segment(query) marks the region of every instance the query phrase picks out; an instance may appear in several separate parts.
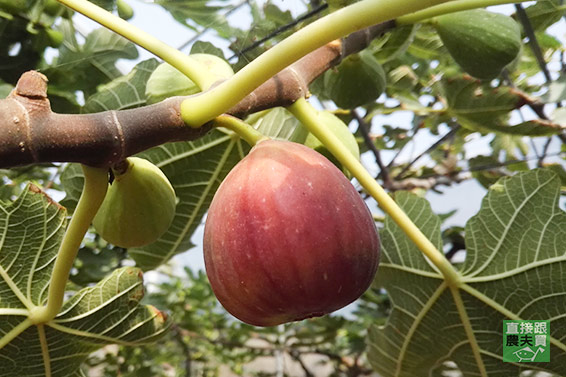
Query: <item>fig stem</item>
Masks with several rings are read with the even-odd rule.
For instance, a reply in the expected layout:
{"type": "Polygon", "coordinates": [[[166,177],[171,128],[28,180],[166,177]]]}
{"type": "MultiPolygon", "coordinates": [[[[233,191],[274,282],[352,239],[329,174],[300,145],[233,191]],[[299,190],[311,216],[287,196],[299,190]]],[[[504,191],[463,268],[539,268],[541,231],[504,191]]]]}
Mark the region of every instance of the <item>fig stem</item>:
{"type": "Polygon", "coordinates": [[[416,12],[399,17],[395,20],[397,25],[405,25],[417,23],[434,17],[450,13],[479,8],[484,8],[488,6],[515,3],[518,1],[514,0],[456,0],[441,4],[416,12]]]}
{"type": "Polygon", "coordinates": [[[240,119],[230,115],[222,115],[215,118],[213,122],[213,127],[221,127],[226,128],[236,133],[240,137],[246,141],[250,146],[254,146],[256,144],[260,141],[270,139],[255,129],[250,125],[240,119]]]}
{"type": "Polygon", "coordinates": [[[59,312],[63,303],[65,288],[70,272],[82,241],[92,221],[104,199],[108,186],[108,172],[107,168],[97,168],[81,165],[85,177],[85,181],[82,193],[74,213],[70,221],[60,246],[52,273],[48,293],[47,305],[43,307],[39,307],[31,313],[30,318],[35,324],[48,322],[54,318],[59,312]]]}
{"type": "Polygon", "coordinates": [[[86,0],[57,0],[58,2],[80,13],[105,27],[126,38],[162,59],[177,69],[197,84],[201,90],[205,90],[209,88],[217,81],[217,77],[208,70],[203,64],[161,41],[155,37],[100,7],[86,0]]]}
{"type": "Polygon", "coordinates": [[[320,121],[317,110],[302,97],[287,109],[315,136],[316,136],[337,159],[342,165],[346,167],[365,189],[377,202],[381,209],[391,217],[404,232],[441,272],[449,286],[460,286],[460,275],[445,257],[432,243],[411,220],[355,157],[345,148],[339,138],[324,126],[320,121]]]}
{"type": "Polygon", "coordinates": [[[113,175],[117,176],[125,174],[131,165],[131,161],[127,158],[126,159],[119,162],[115,164],[111,167],[113,175]]]}
{"type": "Polygon", "coordinates": [[[451,0],[407,0],[399,1],[377,0],[363,0],[331,13],[310,24],[287,38],[270,49],[239,71],[231,78],[214,87],[205,93],[185,99],[181,105],[181,116],[185,123],[192,127],[199,127],[219,115],[226,112],[263,83],[276,74],[305,55],[328,43],[358,30],[442,3],[451,0]]]}

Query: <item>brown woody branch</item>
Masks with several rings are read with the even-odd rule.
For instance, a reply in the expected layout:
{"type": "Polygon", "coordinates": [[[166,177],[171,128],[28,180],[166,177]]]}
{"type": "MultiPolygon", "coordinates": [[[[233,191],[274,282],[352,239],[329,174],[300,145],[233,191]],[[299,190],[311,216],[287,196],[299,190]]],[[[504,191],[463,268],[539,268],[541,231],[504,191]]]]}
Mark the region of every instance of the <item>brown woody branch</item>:
{"type": "Polygon", "coordinates": [[[391,183],[390,190],[392,191],[421,189],[428,190],[435,190],[439,186],[449,186],[471,179],[472,177],[471,173],[460,173],[460,174],[449,176],[442,175],[425,178],[407,178],[400,180],[393,180],[391,183]]]}
{"type": "MultiPolygon", "coordinates": [[[[92,114],[59,114],[52,112],[47,95],[47,77],[37,72],[31,71],[23,74],[9,97],[0,101],[0,168],[46,162],[78,162],[93,166],[109,166],[122,160],[126,157],[166,142],[195,140],[210,131],[210,125],[195,129],[186,126],[180,117],[180,105],[186,97],[173,97],[157,104],[128,110],[108,111],[92,114]]],[[[320,75],[340,62],[345,56],[362,50],[376,37],[395,27],[395,21],[389,21],[352,34],[344,39],[334,41],[312,52],[276,75],[255,90],[227,113],[240,117],[254,112],[278,106],[288,106],[298,99],[308,95],[308,86],[320,75]]]]}

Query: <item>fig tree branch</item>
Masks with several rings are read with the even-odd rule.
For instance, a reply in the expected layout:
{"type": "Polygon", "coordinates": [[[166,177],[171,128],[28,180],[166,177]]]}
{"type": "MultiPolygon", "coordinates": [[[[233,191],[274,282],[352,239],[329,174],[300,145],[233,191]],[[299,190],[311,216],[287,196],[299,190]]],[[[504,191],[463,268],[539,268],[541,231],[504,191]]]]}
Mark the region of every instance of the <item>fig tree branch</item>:
{"type": "Polygon", "coordinates": [[[370,131],[370,126],[356,110],[353,110],[352,113],[358,124],[365,144],[368,149],[374,154],[375,160],[380,170],[379,175],[383,178],[383,183],[386,189],[390,189],[391,181],[388,168],[383,162],[381,157],[381,153],[371,138],[369,131],[370,131]]]}
{"type": "Polygon", "coordinates": [[[393,20],[406,14],[416,12],[451,0],[429,0],[425,2],[418,0],[405,0],[401,2],[391,2],[368,0],[361,0],[332,13],[304,27],[261,55],[242,69],[230,79],[211,89],[201,96],[193,97],[184,101],[181,106],[181,114],[186,124],[193,127],[198,127],[235,106],[248,94],[277,73],[311,52],[337,39],[381,22],[393,20]]]}
{"type": "Polygon", "coordinates": [[[515,4],[516,12],[517,17],[523,27],[525,33],[528,38],[528,42],[539,66],[544,76],[547,83],[553,82],[544,58],[540,45],[536,36],[530,20],[527,14],[522,5],[519,3],[515,4]]]}
{"type": "Polygon", "coordinates": [[[432,151],[436,149],[446,141],[446,140],[451,138],[460,130],[461,126],[458,124],[453,124],[451,128],[447,133],[442,136],[434,143],[428,148],[417,156],[406,165],[398,174],[396,179],[401,179],[406,172],[419,160],[424,156],[429,154],[432,151]]]}
{"type": "Polygon", "coordinates": [[[456,175],[448,176],[439,175],[434,177],[422,178],[407,178],[397,181],[398,180],[392,181],[390,189],[392,191],[397,191],[401,190],[408,191],[416,189],[435,190],[439,186],[448,186],[468,180],[472,178],[471,173],[461,173],[456,175]]]}
{"type": "MultiPolygon", "coordinates": [[[[167,142],[195,140],[210,130],[210,124],[196,129],[186,126],[180,115],[180,105],[187,97],[173,97],[157,104],[133,109],[86,114],[59,114],[52,112],[47,94],[47,77],[37,72],[31,71],[23,74],[9,97],[0,101],[0,168],[46,162],[77,162],[96,167],[109,166],[131,155],[167,142]]],[[[339,63],[345,56],[362,50],[376,37],[395,27],[395,22],[389,21],[352,34],[344,39],[334,41],[312,52],[274,76],[247,96],[227,113],[242,118],[247,114],[277,106],[286,106],[307,95],[309,84],[328,69],[339,63]]]]}

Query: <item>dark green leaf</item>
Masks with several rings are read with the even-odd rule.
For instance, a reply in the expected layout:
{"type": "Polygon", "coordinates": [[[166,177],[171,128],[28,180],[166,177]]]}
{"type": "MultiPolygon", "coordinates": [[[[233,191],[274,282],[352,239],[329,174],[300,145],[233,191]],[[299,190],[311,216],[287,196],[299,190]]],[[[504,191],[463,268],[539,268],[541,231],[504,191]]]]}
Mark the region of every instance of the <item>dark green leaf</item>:
{"type": "Polygon", "coordinates": [[[559,21],[566,13],[566,5],[562,4],[562,1],[558,0],[541,0],[543,1],[538,1],[534,4],[526,8],[525,10],[535,31],[541,31],[546,29],[553,24],[559,21]]]}
{"type": "Polygon", "coordinates": [[[525,101],[520,92],[508,87],[493,88],[469,77],[463,76],[444,77],[440,85],[440,92],[447,102],[449,113],[453,115],[461,125],[473,131],[486,132],[494,131],[516,135],[542,136],[556,134],[562,132],[562,127],[556,124],[542,120],[529,121],[513,126],[508,123],[509,115],[511,111],[522,106],[525,101]]]}
{"type": "Polygon", "coordinates": [[[34,186],[30,186],[14,203],[0,203],[0,237],[3,241],[0,262],[0,289],[2,293],[0,303],[0,375],[8,377],[43,375],[62,377],[80,375],[80,366],[89,353],[107,344],[135,344],[154,341],[169,327],[165,315],[152,307],[138,305],[144,294],[141,270],[131,267],[117,269],[96,285],[78,292],[65,302],[61,311],[55,319],[40,325],[33,324],[28,318],[34,308],[45,305],[53,267],[66,225],[66,211],[34,186]]]}
{"type": "Polygon", "coordinates": [[[74,35],[74,30],[70,24],[62,23],[62,31],[66,36],[63,44],[59,49],[60,54],[53,67],[45,69],[45,74],[49,77],[50,81],[54,81],[60,89],[77,90],[83,90],[87,97],[95,92],[97,86],[122,76],[116,65],[117,59],[133,59],[139,57],[135,45],[124,38],[104,28],[94,30],[87,37],[83,46],[78,44],[74,38],[69,35],[74,35]]]}
{"type": "MultiPolygon", "coordinates": [[[[536,170],[500,180],[497,184],[493,185],[484,199],[480,212],[468,222],[465,232],[467,255],[461,270],[456,272],[460,281],[448,283],[430,262],[425,258],[392,220],[387,218],[382,233],[382,258],[375,285],[386,288],[391,299],[392,311],[385,327],[374,326],[370,327],[368,357],[375,370],[383,376],[422,376],[423,369],[436,376],[445,362],[452,361],[461,375],[518,376],[522,372],[534,369],[561,375],[566,375],[566,337],[560,329],[566,326],[566,319],[562,314],[566,309],[566,303],[561,297],[566,291],[566,278],[562,271],[566,268],[566,248],[560,240],[566,238],[566,215],[558,206],[560,183],[558,177],[548,170],[536,170]],[[550,320],[551,362],[538,364],[502,362],[503,319],[550,320]]],[[[398,193],[395,198],[409,216],[441,251],[439,218],[433,214],[426,200],[407,193],[398,193]]]]}
{"type": "Polygon", "coordinates": [[[136,65],[130,73],[98,87],[97,93],[89,97],[82,109],[82,113],[93,113],[108,110],[120,110],[142,106],[146,104],[146,97],[145,93],[146,83],[152,73],[159,64],[156,59],[149,59],[136,65]]]}
{"type": "Polygon", "coordinates": [[[190,54],[203,53],[214,55],[219,57],[222,59],[226,60],[226,59],[222,50],[216,47],[211,43],[206,41],[196,41],[193,45],[191,49],[190,54]]]}

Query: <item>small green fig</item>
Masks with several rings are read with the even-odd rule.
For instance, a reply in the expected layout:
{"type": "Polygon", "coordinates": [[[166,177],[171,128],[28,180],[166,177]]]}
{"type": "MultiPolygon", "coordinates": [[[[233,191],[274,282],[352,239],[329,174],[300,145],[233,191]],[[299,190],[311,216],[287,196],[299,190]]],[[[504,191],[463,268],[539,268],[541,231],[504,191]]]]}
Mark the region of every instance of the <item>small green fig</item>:
{"type": "Polygon", "coordinates": [[[117,0],[116,4],[119,17],[125,20],[128,20],[132,18],[134,14],[134,12],[131,6],[124,0],[117,0]]]}
{"type": "Polygon", "coordinates": [[[450,54],[462,69],[472,76],[481,79],[492,79],[498,76],[504,67],[511,63],[518,55],[522,46],[520,27],[511,17],[502,14],[490,12],[483,9],[477,9],[458,12],[437,17],[433,23],[442,41],[450,54]]]}
{"type": "Polygon", "coordinates": [[[63,33],[57,30],[51,29],[45,29],[45,31],[47,38],[49,46],[54,47],[52,48],[57,48],[63,43],[64,37],[63,33]]]}
{"type": "MultiPolygon", "coordinates": [[[[360,156],[359,146],[354,136],[350,131],[348,127],[340,118],[328,111],[322,111],[318,113],[320,121],[336,136],[341,140],[344,146],[355,158],[359,160],[360,156]]],[[[304,145],[313,149],[325,156],[329,160],[340,169],[344,170],[341,164],[326,147],[324,144],[311,133],[309,133],[305,140],[304,145]]]]}
{"type": "MultiPolygon", "coordinates": [[[[199,88],[192,80],[188,78],[176,69],[167,63],[163,63],[154,70],[149,79],[146,86],[146,95],[148,103],[156,103],[173,96],[185,96],[194,94],[200,92],[199,88]]],[[[191,54],[190,57],[195,59],[207,67],[208,70],[216,76],[218,80],[227,79],[234,75],[232,68],[226,61],[214,55],[200,53],[195,54],[191,54]]]]}
{"type": "Polygon", "coordinates": [[[104,240],[122,248],[140,247],[156,241],[169,227],[175,215],[176,199],[174,190],[164,173],[149,161],[135,157],[129,157],[124,165],[113,169],[115,177],[101,206],[93,222],[94,227],[104,240]]]}
{"type": "Polygon", "coordinates": [[[338,106],[345,109],[351,109],[374,101],[384,92],[386,85],[386,75],[381,65],[373,55],[368,51],[362,51],[362,53],[350,55],[333,70],[327,72],[324,77],[324,86],[327,91],[329,96],[335,103],[338,106]]]}
{"type": "Polygon", "coordinates": [[[206,271],[216,297],[230,313],[244,322],[258,326],[271,326],[327,314],[356,300],[372,283],[379,261],[379,238],[373,218],[366,205],[355,188],[337,168],[322,155],[301,144],[278,140],[265,140],[255,145],[247,156],[238,163],[221,184],[211,203],[205,225],[203,246],[206,271]]]}
{"type": "Polygon", "coordinates": [[[60,14],[64,11],[65,7],[65,6],[60,3],[56,0],[45,0],[44,5],[44,12],[51,16],[56,16],[60,14]]]}

